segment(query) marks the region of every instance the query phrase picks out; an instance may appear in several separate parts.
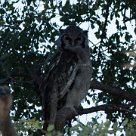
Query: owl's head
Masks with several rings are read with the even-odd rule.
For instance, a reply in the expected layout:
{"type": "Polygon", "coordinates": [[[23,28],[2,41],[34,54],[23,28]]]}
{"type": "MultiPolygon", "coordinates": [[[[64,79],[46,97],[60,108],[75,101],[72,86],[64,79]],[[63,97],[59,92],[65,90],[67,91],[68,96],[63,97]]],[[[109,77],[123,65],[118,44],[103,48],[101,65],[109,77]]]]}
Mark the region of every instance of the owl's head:
{"type": "Polygon", "coordinates": [[[65,29],[60,29],[60,35],[59,42],[61,43],[59,43],[62,48],[65,46],[81,46],[83,48],[86,46],[88,46],[88,31],[84,31],[80,28],[74,25],[71,25],[65,29]]]}

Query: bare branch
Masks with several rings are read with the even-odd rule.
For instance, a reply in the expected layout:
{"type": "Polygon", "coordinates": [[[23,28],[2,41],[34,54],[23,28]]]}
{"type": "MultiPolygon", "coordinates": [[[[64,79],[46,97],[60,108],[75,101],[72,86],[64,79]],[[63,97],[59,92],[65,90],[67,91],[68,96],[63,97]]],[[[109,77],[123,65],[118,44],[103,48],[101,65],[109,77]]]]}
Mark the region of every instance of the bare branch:
{"type": "Polygon", "coordinates": [[[77,109],[77,113],[73,113],[70,109],[66,108],[63,109],[58,112],[56,120],[56,129],[59,130],[63,130],[64,123],[65,125],[67,121],[67,120],[71,120],[75,118],[75,116],[86,114],[87,114],[99,111],[117,111],[124,112],[131,115],[132,117],[132,114],[136,114],[136,111],[134,110],[129,109],[129,106],[124,105],[108,104],[103,104],[105,105],[101,105],[89,108],[84,109],[80,108],[77,109]]]}
{"type": "Polygon", "coordinates": [[[78,109],[78,115],[88,114],[93,112],[102,111],[118,111],[125,112],[131,114],[136,114],[136,112],[135,111],[128,108],[129,107],[125,105],[121,105],[109,104],[103,104],[105,105],[101,105],[89,108],[83,109],[79,108],[81,109],[78,109]]]}
{"type": "Polygon", "coordinates": [[[102,91],[106,93],[108,93],[115,96],[123,98],[129,101],[132,101],[135,105],[136,103],[136,94],[132,93],[129,92],[129,93],[122,90],[122,89],[115,87],[110,86],[99,82],[95,80],[93,80],[92,82],[91,80],[90,87],[90,88],[95,89],[101,90],[102,91]]]}

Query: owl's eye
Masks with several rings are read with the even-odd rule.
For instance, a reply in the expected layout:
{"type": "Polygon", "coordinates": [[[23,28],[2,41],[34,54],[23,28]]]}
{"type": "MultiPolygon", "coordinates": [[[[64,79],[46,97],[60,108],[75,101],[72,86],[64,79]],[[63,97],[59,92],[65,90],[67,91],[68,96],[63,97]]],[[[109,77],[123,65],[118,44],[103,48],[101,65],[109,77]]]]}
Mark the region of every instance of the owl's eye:
{"type": "Polygon", "coordinates": [[[65,39],[70,41],[72,39],[70,37],[66,36],[65,39]]]}
{"type": "Polygon", "coordinates": [[[83,38],[80,37],[76,38],[76,41],[81,41],[82,39],[83,38]]]}

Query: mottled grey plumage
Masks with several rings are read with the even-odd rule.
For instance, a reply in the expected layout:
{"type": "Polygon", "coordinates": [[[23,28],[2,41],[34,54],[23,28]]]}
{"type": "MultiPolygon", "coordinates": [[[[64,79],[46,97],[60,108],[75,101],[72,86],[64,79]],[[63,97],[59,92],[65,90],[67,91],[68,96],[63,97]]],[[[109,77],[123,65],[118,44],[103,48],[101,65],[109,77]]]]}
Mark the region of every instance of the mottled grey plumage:
{"type": "Polygon", "coordinates": [[[90,55],[88,43],[87,31],[83,31],[81,28],[72,25],[63,30],[61,28],[59,37],[56,43],[57,43],[58,49],[59,51],[55,59],[52,64],[51,62],[50,64],[48,72],[44,73],[42,81],[40,85],[40,89],[42,93],[42,101],[43,105],[44,117],[45,122],[44,129],[47,129],[49,123],[53,123],[54,124],[56,117],[60,112],[62,110],[66,107],[68,107],[72,110],[75,111],[75,107],[79,106],[82,99],[84,99],[86,95],[89,88],[91,76],[92,74],[92,69],[90,61],[90,55]]]}
{"type": "Polygon", "coordinates": [[[63,50],[69,51],[75,54],[77,54],[76,55],[78,59],[76,66],[74,68],[70,78],[69,79],[64,88],[60,93],[60,98],[62,98],[67,92],[66,102],[65,106],[74,109],[74,107],[78,107],[80,104],[80,103],[85,97],[86,96],[90,86],[90,81],[92,74],[92,68],[90,60],[90,54],[89,50],[88,41],[87,31],[84,31],[78,27],[74,26],[70,26],[65,30],[61,30],[62,36],[60,37],[62,37],[60,41],[61,41],[63,46],[62,45],[63,50]]]}

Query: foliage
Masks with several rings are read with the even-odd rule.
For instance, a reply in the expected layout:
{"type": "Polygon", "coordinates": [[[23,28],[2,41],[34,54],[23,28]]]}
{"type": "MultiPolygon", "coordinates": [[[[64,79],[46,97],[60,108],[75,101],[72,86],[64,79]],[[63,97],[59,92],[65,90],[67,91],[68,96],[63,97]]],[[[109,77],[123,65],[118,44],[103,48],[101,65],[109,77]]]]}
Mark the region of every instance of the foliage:
{"type": "Polygon", "coordinates": [[[55,135],[57,136],[61,136],[63,135],[59,132],[55,132],[55,129],[53,125],[49,125],[49,127],[48,127],[46,135],[49,136],[55,135]]]}
{"type": "Polygon", "coordinates": [[[17,130],[19,134],[23,136],[24,135],[28,135],[29,132],[29,135],[32,135],[34,131],[35,133],[37,130],[41,130],[43,123],[41,120],[37,120],[34,118],[30,119],[26,119],[22,118],[20,119],[18,120],[20,121],[15,122],[15,125],[17,130]]]}
{"type": "Polygon", "coordinates": [[[80,122],[71,129],[72,134],[77,134],[79,136],[83,136],[87,135],[92,136],[102,136],[113,135],[124,136],[122,135],[126,134],[126,136],[135,136],[135,131],[136,133],[135,126],[135,122],[129,122],[128,119],[127,119],[120,124],[118,122],[112,123],[108,120],[107,119],[104,123],[102,122],[103,123],[98,122],[98,121],[95,117],[94,119],[93,117],[92,122],[87,122],[87,123],[85,126],[84,124],[80,122]]]}
{"type": "MultiPolygon", "coordinates": [[[[122,89],[126,92],[134,93],[136,88],[136,69],[133,67],[125,69],[124,65],[127,63],[135,63],[135,56],[128,56],[124,53],[134,51],[135,42],[132,33],[136,34],[135,21],[135,8],[136,4],[127,0],[122,1],[118,0],[113,1],[109,0],[83,0],[77,0],[77,4],[68,0],[64,1],[57,1],[53,0],[49,1],[45,0],[11,0],[0,2],[0,70],[0,84],[10,83],[10,85],[13,90],[14,101],[13,105],[13,109],[15,112],[15,121],[19,121],[22,117],[39,119],[42,115],[42,111],[38,109],[41,105],[40,100],[36,93],[37,89],[34,85],[30,76],[32,73],[32,69],[35,64],[45,63],[46,66],[50,60],[50,59],[56,51],[55,41],[56,41],[58,34],[58,29],[62,26],[67,26],[74,22],[78,25],[82,26],[87,25],[89,30],[89,34],[94,37],[95,40],[89,38],[91,50],[91,57],[93,68],[93,79],[100,81],[111,86],[118,87],[122,89]],[[112,33],[108,31],[112,23],[113,23],[115,27],[112,33]],[[128,25],[132,25],[132,32],[129,32],[128,25]]],[[[94,90],[93,97],[96,103],[102,102],[109,104],[115,103],[116,104],[131,104],[132,110],[134,107],[132,104],[121,98],[113,96],[102,91],[97,94],[96,98],[94,90]]],[[[125,121],[126,117],[133,119],[132,116],[116,111],[118,112],[107,112],[107,116],[110,120],[115,121],[117,117],[122,117],[125,121]]],[[[99,131],[102,129],[98,125],[99,131]]],[[[88,95],[88,96],[92,97],[92,95],[88,95]]]]}

